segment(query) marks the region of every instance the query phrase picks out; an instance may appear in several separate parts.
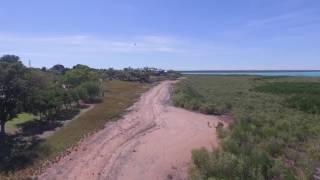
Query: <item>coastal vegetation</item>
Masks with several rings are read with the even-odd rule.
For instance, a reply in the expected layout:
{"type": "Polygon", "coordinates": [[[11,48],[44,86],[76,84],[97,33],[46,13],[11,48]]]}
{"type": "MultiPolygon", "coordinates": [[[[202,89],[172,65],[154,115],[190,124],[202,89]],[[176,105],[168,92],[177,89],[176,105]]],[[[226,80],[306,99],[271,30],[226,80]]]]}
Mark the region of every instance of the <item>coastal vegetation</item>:
{"type": "Polygon", "coordinates": [[[221,148],[212,152],[206,149],[194,150],[192,153],[193,165],[189,170],[190,179],[310,179],[320,163],[320,148],[319,144],[320,134],[320,123],[319,119],[320,108],[319,104],[320,100],[320,78],[278,77],[236,76],[191,76],[177,84],[173,98],[174,105],[193,110],[209,114],[222,115],[228,115],[232,120],[229,129],[218,129],[221,144],[221,148]]]}
{"type": "Polygon", "coordinates": [[[6,123],[15,118],[20,112],[27,112],[39,116],[39,120],[46,121],[51,124],[62,113],[68,113],[73,111],[79,109],[79,101],[91,101],[96,98],[100,98],[103,90],[100,88],[101,84],[98,80],[98,74],[92,71],[88,73],[86,69],[73,69],[68,71],[64,74],[59,74],[49,71],[45,71],[38,69],[25,67],[20,60],[18,56],[10,55],[6,55],[0,58],[0,95],[1,109],[0,113],[1,131],[2,136],[6,136],[5,127],[6,123]]]}
{"type": "Polygon", "coordinates": [[[56,65],[51,68],[37,68],[27,67],[23,64],[18,56],[12,55],[5,55],[0,58],[0,109],[1,134],[0,141],[0,179],[5,178],[18,178],[25,177],[26,174],[30,175],[45,160],[53,160],[70,148],[77,144],[81,139],[94,132],[104,127],[105,123],[118,117],[138,98],[140,94],[148,89],[154,81],[175,78],[181,75],[173,71],[165,71],[152,68],[135,69],[131,68],[127,68],[123,70],[105,69],[97,69],[91,68],[85,65],[78,64],[71,68],[67,68],[60,64],[56,65]],[[90,107],[88,111],[83,110],[90,107]],[[50,131],[49,135],[45,134],[50,131]]]}

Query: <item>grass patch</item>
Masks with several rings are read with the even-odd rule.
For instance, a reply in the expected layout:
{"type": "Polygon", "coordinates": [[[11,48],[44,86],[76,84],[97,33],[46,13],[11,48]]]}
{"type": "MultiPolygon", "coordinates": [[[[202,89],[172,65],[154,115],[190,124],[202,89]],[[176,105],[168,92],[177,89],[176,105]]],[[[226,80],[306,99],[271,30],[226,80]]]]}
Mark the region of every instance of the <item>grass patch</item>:
{"type": "MultiPolygon", "coordinates": [[[[32,146],[26,146],[20,153],[11,158],[16,160],[7,162],[11,163],[25,161],[24,166],[12,167],[10,172],[6,172],[2,177],[0,174],[0,178],[14,178],[19,179],[28,175],[32,175],[41,161],[51,159],[62,153],[69,148],[75,145],[85,136],[98,130],[103,128],[105,124],[109,121],[115,120],[117,118],[130,106],[139,98],[140,94],[146,91],[150,86],[150,85],[134,82],[114,81],[106,82],[105,87],[107,90],[102,102],[98,104],[92,109],[70,123],[42,142],[38,142],[32,146]],[[26,157],[28,154],[30,158],[26,157]],[[32,151],[32,157],[30,155],[32,151]]],[[[18,152],[13,148],[17,148],[20,146],[12,146],[9,155],[13,152],[18,152]]]]}
{"type": "Polygon", "coordinates": [[[17,116],[17,117],[10,121],[6,124],[6,128],[8,131],[9,132],[14,132],[14,131],[18,130],[19,125],[29,122],[36,120],[36,117],[34,115],[26,113],[22,113],[17,116]]]}
{"type": "Polygon", "coordinates": [[[204,150],[197,150],[193,152],[193,159],[194,165],[190,170],[190,179],[262,179],[309,179],[313,173],[314,169],[320,162],[320,146],[314,142],[319,142],[320,138],[320,130],[319,111],[313,111],[317,109],[320,78],[296,78],[290,77],[272,78],[268,78],[249,76],[192,76],[177,85],[173,99],[175,104],[179,106],[188,108],[187,103],[199,101],[197,105],[200,109],[204,106],[210,105],[212,109],[226,108],[227,112],[231,113],[235,119],[227,134],[223,133],[221,143],[221,151],[212,152],[208,152],[204,150]],[[185,86],[193,91],[197,92],[198,96],[193,96],[185,86]]]}

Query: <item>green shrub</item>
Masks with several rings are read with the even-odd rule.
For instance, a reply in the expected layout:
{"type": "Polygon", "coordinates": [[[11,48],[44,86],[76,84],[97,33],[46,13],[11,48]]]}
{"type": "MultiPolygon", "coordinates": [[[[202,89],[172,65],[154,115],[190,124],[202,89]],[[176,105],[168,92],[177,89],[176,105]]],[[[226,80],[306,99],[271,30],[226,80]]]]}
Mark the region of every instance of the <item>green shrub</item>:
{"type": "Polygon", "coordinates": [[[255,90],[258,91],[267,93],[278,94],[307,94],[320,95],[320,82],[273,82],[271,83],[267,83],[263,85],[256,87],[255,90]]]}
{"type": "Polygon", "coordinates": [[[281,154],[285,143],[284,143],[282,139],[278,138],[276,138],[272,137],[266,144],[267,144],[266,146],[266,150],[271,156],[275,157],[281,154]]]}
{"type": "Polygon", "coordinates": [[[201,103],[202,105],[203,99],[203,98],[195,89],[188,85],[181,83],[183,84],[179,84],[175,91],[173,98],[172,98],[174,105],[185,108],[187,109],[196,111],[199,110],[201,103]]]}
{"type": "Polygon", "coordinates": [[[215,105],[207,103],[203,103],[205,104],[200,105],[199,111],[202,113],[207,114],[214,114],[216,113],[216,109],[215,105]]]}
{"type": "Polygon", "coordinates": [[[216,130],[219,138],[222,139],[226,137],[227,137],[227,131],[224,126],[223,123],[219,122],[217,126],[216,125],[216,130]]]}
{"type": "Polygon", "coordinates": [[[320,83],[318,82],[275,82],[271,83],[267,83],[263,85],[257,87],[253,90],[260,92],[275,94],[280,95],[290,95],[290,96],[286,98],[286,102],[285,103],[288,107],[295,108],[308,113],[319,113],[320,111],[320,83]]]}
{"type": "Polygon", "coordinates": [[[295,108],[308,113],[312,113],[315,114],[320,112],[320,95],[294,95],[286,100],[286,102],[289,108],[290,107],[295,108]]]}

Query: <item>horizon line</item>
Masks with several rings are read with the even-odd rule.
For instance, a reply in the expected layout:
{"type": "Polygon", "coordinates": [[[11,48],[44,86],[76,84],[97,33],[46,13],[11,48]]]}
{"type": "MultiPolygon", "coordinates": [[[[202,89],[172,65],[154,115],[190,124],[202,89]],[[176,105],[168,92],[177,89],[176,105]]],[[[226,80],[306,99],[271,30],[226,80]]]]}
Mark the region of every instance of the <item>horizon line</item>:
{"type": "Polygon", "coordinates": [[[177,70],[175,71],[182,72],[280,72],[278,71],[285,72],[304,72],[308,71],[309,72],[313,72],[320,71],[320,69],[279,69],[275,70],[265,69],[251,69],[243,70],[239,69],[235,69],[233,70],[177,70]]]}

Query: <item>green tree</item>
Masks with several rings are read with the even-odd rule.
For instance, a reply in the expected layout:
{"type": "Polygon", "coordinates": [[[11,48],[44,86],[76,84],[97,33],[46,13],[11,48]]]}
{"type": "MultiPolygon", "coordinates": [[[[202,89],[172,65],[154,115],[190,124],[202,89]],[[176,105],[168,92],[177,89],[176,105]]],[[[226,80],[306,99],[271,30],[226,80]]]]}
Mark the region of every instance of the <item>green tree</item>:
{"type": "Polygon", "coordinates": [[[96,72],[89,70],[91,69],[83,68],[76,68],[71,70],[70,70],[65,73],[63,77],[63,81],[64,83],[73,87],[75,87],[87,81],[98,81],[98,75],[96,72]]]}
{"type": "Polygon", "coordinates": [[[87,99],[88,97],[88,93],[86,89],[80,86],[75,89],[75,90],[77,93],[79,97],[79,99],[83,101],[87,99]]]}
{"type": "Polygon", "coordinates": [[[87,93],[90,99],[91,100],[92,100],[100,95],[100,88],[99,83],[95,82],[86,82],[82,84],[81,87],[86,90],[87,93]]]}
{"type": "Polygon", "coordinates": [[[52,74],[43,71],[38,69],[30,69],[26,74],[26,85],[27,93],[24,100],[25,107],[25,111],[32,112],[30,113],[38,114],[40,109],[44,108],[43,107],[42,100],[44,99],[43,95],[45,91],[49,90],[49,88],[53,86],[53,79],[52,74]]]}
{"type": "Polygon", "coordinates": [[[85,69],[89,70],[91,68],[89,66],[80,64],[78,64],[72,67],[74,68],[71,69],[85,69]]]}
{"type": "Polygon", "coordinates": [[[20,60],[18,56],[12,55],[5,55],[0,58],[0,118],[1,134],[5,136],[5,125],[7,121],[13,118],[17,115],[21,109],[23,97],[26,91],[24,87],[25,81],[23,77],[26,71],[25,67],[20,60]]]}
{"type": "Polygon", "coordinates": [[[50,68],[50,71],[55,73],[58,74],[64,74],[67,69],[62,65],[60,64],[56,64],[58,65],[54,65],[54,66],[50,68]]]}
{"type": "Polygon", "coordinates": [[[62,106],[65,105],[65,107],[70,107],[71,101],[72,103],[71,95],[66,95],[67,92],[63,89],[57,85],[49,84],[51,85],[38,89],[34,88],[31,92],[32,92],[29,96],[27,101],[26,102],[28,105],[26,109],[34,114],[38,114],[40,117],[40,119],[52,120],[52,118],[55,114],[59,112],[62,106]]]}
{"type": "Polygon", "coordinates": [[[77,103],[78,107],[79,106],[79,102],[81,98],[80,99],[80,94],[78,90],[79,89],[71,89],[70,92],[71,97],[73,102],[77,103]]]}
{"type": "Polygon", "coordinates": [[[70,109],[71,109],[73,101],[73,97],[71,93],[71,92],[64,90],[63,94],[62,92],[63,101],[64,105],[67,110],[70,109]]]}
{"type": "Polygon", "coordinates": [[[51,119],[53,115],[58,113],[59,112],[61,108],[64,103],[63,97],[64,91],[62,88],[56,86],[56,87],[48,89],[50,90],[45,91],[44,101],[46,105],[46,118],[51,120],[51,119]]]}

